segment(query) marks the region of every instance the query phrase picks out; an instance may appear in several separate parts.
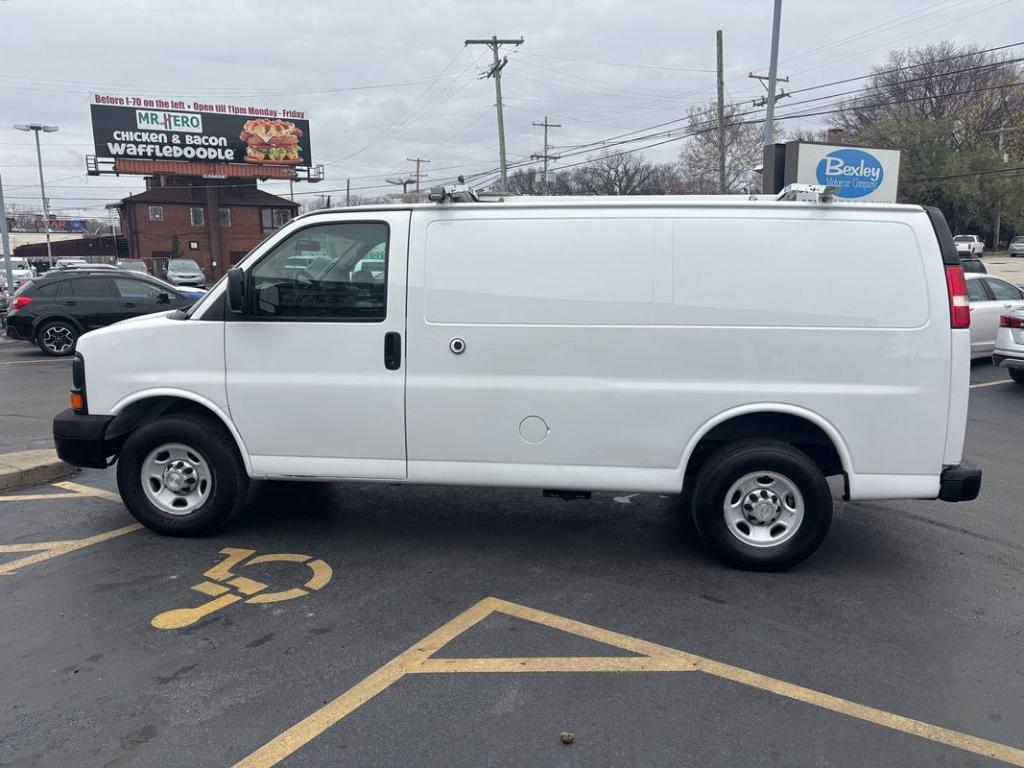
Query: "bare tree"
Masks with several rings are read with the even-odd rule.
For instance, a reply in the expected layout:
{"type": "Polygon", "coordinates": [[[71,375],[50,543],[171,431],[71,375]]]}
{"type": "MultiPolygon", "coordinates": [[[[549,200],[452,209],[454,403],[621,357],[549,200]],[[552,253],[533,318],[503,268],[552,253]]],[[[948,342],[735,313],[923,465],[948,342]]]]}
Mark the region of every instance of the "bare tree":
{"type": "MultiPolygon", "coordinates": [[[[716,104],[712,101],[705,105],[692,107],[688,113],[687,128],[688,137],[681,150],[679,158],[684,183],[690,193],[711,194],[719,192],[719,156],[717,119],[715,115],[716,104]]],[[[760,186],[754,170],[761,165],[763,156],[763,138],[762,127],[743,116],[738,105],[733,104],[725,106],[724,115],[726,139],[726,191],[732,193],[748,191],[760,186]]],[[[777,122],[777,130],[781,130],[781,124],[777,122]]]]}
{"type": "Polygon", "coordinates": [[[533,167],[517,169],[510,174],[508,178],[508,191],[514,195],[536,195],[541,194],[542,185],[541,180],[541,175],[537,168],[533,167]]]}
{"type": "Polygon", "coordinates": [[[876,68],[863,93],[847,100],[836,122],[849,132],[876,146],[885,146],[886,135],[875,128],[899,122],[947,121],[952,129],[949,139],[954,149],[971,144],[981,135],[1004,126],[1008,118],[1024,109],[1024,86],[1018,85],[1024,77],[1024,69],[1002,54],[982,52],[977,46],[959,46],[949,41],[921,47],[890,52],[885,65],[876,68]]]}

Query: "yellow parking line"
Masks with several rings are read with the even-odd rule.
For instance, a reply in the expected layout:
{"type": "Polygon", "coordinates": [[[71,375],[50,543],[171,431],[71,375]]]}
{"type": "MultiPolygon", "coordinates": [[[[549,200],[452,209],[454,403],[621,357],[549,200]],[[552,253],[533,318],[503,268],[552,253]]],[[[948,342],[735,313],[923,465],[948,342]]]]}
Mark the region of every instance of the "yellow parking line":
{"type": "Polygon", "coordinates": [[[121,497],[116,493],[109,491],[95,488],[68,481],[52,483],[54,487],[61,488],[82,495],[90,496],[104,499],[118,503],[122,503],[121,497]]]}
{"type": "MultiPolygon", "coordinates": [[[[136,523],[81,539],[56,541],[0,545],[0,553],[21,552],[30,552],[34,553],[0,565],[0,576],[13,574],[22,568],[79,550],[141,529],[141,525],[136,523]]],[[[0,501],[22,501],[79,498],[85,496],[105,499],[120,504],[122,499],[115,493],[67,481],[53,483],[51,487],[66,491],[65,493],[31,494],[0,496],[0,501]]]]}
{"type": "Polygon", "coordinates": [[[1012,379],[1004,379],[995,381],[979,383],[970,385],[970,389],[989,387],[999,385],[1001,385],[1014,382],[1012,379]]]}
{"type": "Polygon", "coordinates": [[[450,673],[570,672],[684,672],[697,671],[961,750],[1024,767],[1024,750],[905,717],[682,651],[648,642],[556,615],[488,596],[442,626],[343,693],[237,763],[233,768],[271,768],[396,682],[407,674],[450,673]],[[637,656],[603,657],[472,658],[430,658],[442,647],[493,613],[503,613],[641,654],[637,656]]]}
{"type": "Polygon", "coordinates": [[[76,498],[81,495],[77,493],[51,493],[47,494],[31,494],[9,495],[0,495],[0,502],[28,501],[35,500],[65,499],[72,498],[76,498]]]}
{"type": "MultiPolygon", "coordinates": [[[[0,564],[0,575],[9,575],[15,573],[18,569],[50,559],[139,530],[143,527],[136,523],[82,539],[58,542],[43,543],[36,545],[37,549],[45,547],[44,551],[5,563],[0,564]]],[[[11,550],[14,551],[32,551],[27,549],[11,550]]],[[[20,547],[24,545],[5,545],[20,547]]]]}
{"type": "Polygon", "coordinates": [[[29,551],[37,551],[59,547],[70,543],[69,539],[60,541],[38,542],[0,545],[0,553],[5,553],[29,551]]]}
{"type": "Polygon", "coordinates": [[[409,668],[417,664],[493,612],[493,605],[486,598],[454,618],[384,665],[347,691],[278,736],[236,764],[235,768],[268,768],[275,765],[403,677],[409,668]]]}
{"type": "Polygon", "coordinates": [[[428,673],[500,673],[533,672],[687,672],[698,669],[693,662],[683,656],[662,658],[640,657],[530,657],[488,658],[437,658],[424,660],[419,666],[408,670],[409,674],[428,673]]]}

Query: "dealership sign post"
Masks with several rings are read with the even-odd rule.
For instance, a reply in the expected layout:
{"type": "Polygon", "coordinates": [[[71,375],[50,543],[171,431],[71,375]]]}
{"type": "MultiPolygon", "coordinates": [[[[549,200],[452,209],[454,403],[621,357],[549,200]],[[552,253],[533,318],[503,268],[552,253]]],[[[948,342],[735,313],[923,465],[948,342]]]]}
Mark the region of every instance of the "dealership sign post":
{"type": "Polygon", "coordinates": [[[828,185],[834,187],[836,199],[867,202],[895,202],[897,197],[900,157],[900,151],[828,144],[790,142],[785,145],[785,184],[800,183],[828,185]]]}
{"type": "MultiPolygon", "coordinates": [[[[96,158],[113,160],[116,171],[120,162],[127,167],[140,167],[137,161],[170,162],[260,166],[268,175],[273,167],[290,171],[313,166],[308,115],[304,110],[118,95],[93,94],[90,105],[96,158]]],[[[238,167],[237,175],[252,176],[252,169],[244,171],[238,167]]],[[[236,175],[230,168],[223,175],[236,175]]]]}

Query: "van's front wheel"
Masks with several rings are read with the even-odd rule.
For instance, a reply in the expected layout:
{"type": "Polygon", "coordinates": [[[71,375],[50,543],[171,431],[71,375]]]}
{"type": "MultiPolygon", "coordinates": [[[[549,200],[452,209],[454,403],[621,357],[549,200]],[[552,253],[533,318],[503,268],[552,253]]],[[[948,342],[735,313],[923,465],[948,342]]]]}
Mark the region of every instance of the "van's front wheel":
{"type": "Polygon", "coordinates": [[[779,570],[795,565],[813,553],[827,534],[832,518],[832,496],[823,473],[806,454],[785,443],[765,440],[734,443],[726,446],[713,455],[702,468],[694,490],[693,514],[696,527],[702,539],[719,557],[735,567],[756,570],[779,570]]]}
{"type": "Polygon", "coordinates": [[[141,427],[130,435],[122,449],[116,466],[119,492],[130,512],[143,525],[162,534],[182,536],[202,535],[213,531],[226,520],[245,496],[248,478],[234,442],[221,426],[208,419],[186,414],[161,417],[141,427]]]}

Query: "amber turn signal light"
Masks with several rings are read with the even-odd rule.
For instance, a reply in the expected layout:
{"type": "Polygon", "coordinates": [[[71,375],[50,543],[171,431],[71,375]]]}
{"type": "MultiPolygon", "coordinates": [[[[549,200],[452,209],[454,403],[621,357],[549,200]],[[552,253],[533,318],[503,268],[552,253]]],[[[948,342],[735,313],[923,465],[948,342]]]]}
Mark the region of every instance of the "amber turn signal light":
{"type": "Polygon", "coordinates": [[[73,410],[77,412],[83,412],[85,409],[85,399],[81,393],[72,391],[70,394],[70,405],[73,410]]]}

